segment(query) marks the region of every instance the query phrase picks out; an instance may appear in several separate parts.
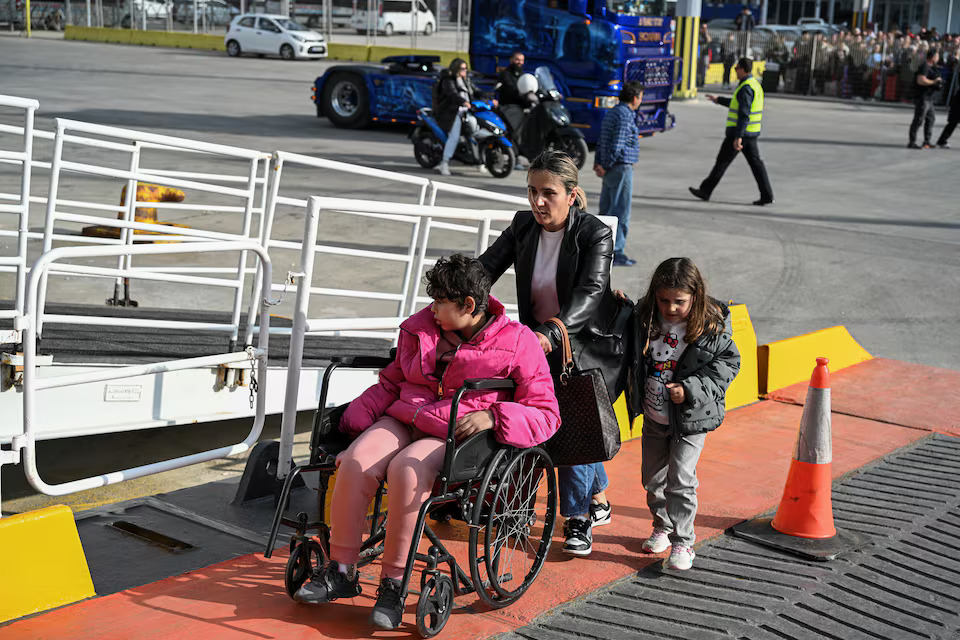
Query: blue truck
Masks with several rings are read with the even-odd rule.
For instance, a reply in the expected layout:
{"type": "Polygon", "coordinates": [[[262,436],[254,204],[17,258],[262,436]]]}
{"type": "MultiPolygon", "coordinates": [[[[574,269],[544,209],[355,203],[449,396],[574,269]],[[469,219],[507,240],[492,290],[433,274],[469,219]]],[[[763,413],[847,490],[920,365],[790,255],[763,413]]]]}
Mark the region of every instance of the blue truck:
{"type": "MultiPolygon", "coordinates": [[[[549,66],[574,123],[590,144],[597,141],[604,112],[616,105],[623,82],[640,81],[645,87],[643,103],[636,116],[642,135],[668,130],[676,124],[668,105],[677,80],[678,62],[673,56],[673,21],[667,16],[638,15],[647,4],[614,0],[478,0],[473,3],[469,50],[471,67],[477,75],[477,86],[493,88],[496,73],[507,65],[513,51],[524,51],[527,69],[549,66]]],[[[349,64],[333,66],[315,81],[313,98],[318,116],[329,118],[335,126],[358,129],[374,122],[416,123],[416,109],[432,104],[432,88],[437,79],[439,58],[424,56],[398,56],[385,59],[381,64],[349,64]]]]}

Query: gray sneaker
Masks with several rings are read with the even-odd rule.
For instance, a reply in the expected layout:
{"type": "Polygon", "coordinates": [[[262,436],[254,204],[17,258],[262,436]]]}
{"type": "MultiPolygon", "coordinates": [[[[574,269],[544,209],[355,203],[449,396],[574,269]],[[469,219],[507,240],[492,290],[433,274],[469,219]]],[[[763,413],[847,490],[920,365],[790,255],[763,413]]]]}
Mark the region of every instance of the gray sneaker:
{"type": "Polygon", "coordinates": [[[395,629],[400,625],[404,609],[404,601],[400,595],[401,581],[383,577],[377,592],[377,600],[370,617],[371,624],[376,627],[390,630],[395,629]]]}
{"type": "Polygon", "coordinates": [[[338,563],[330,562],[326,567],[316,572],[309,582],[305,583],[294,595],[294,600],[301,603],[314,604],[330,602],[340,598],[352,598],[361,595],[361,588],[359,584],[359,573],[355,574],[352,580],[344,573],[339,570],[338,563]]]}

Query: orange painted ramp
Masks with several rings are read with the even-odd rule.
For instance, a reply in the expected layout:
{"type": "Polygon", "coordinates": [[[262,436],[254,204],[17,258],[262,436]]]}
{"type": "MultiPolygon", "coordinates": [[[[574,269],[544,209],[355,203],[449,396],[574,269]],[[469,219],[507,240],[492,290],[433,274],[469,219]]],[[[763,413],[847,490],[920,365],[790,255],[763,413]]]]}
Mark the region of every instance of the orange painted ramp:
{"type": "MultiPolygon", "coordinates": [[[[960,435],[960,375],[957,371],[881,358],[877,358],[831,373],[831,386],[832,411],[836,412],[918,429],[960,435]]],[[[808,384],[804,382],[770,393],[768,399],[803,405],[808,384]]]]}
{"type": "MultiPolygon", "coordinates": [[[[364,595],[353,600],[317,606],[298,605],[285,596],[282,581],[285,558],[279,555],[269,560],[253,554],[99,599],[87,601],[0,628],[2,640],[62,638],[98,640],[247,639],[402,638],[417,637],[415,622],[416,596],[410,596],[403,626],[397,631],[375,631],[366,624],[375,591],[376,567],[364,569],[364,595]]],[[[573,558],[560,553],[560,535],[539,578],[527,594],[511,607],[493,612],[482,607],[474,596],[459,597],[443,638],[481,638],[520,627],[550,609],[631,574],[662,557],[640,554],[640,545],[652,528],[640,479],[641,440],[626,442],[617,458],[606,466],[612,483],[608,493],[613,505],[613,523],[595,529],[594,553],[588,558],[573,558]]],[[[720,429],[710,434],[697,472],[700,480],[697,534],[701,542],[735,523],[774,507],[780,499],[802,410],[797,405],[765,401],[732,412],[720,429]]],[[[848,416],[834,415],[834,477],[842,475],[924,436],[924,432],[848,416]]],[[[436,531],[445,539],[462,539],[462,527],[439,526],[436,531]]],[[[464,558],[462,541],[450,543],[451,551],[464,558]]]]}

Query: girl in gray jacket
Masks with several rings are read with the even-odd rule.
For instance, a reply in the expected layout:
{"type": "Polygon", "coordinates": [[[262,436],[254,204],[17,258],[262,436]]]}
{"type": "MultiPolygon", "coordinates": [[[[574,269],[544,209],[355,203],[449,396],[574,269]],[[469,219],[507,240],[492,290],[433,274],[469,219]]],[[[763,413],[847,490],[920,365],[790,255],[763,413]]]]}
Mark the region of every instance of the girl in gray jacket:
{"type": "Polygon", "coordinates": [[[657,267],[646,294],[638,303],[634,314],[636,347],[628,375],[627,400],[631,419],[642,414],[642,480],[647,493],[647,503],[653,516],[654,531],[641,547],[645,553],[660,553],[671,547],[671,553],[663,568],[681,570],[690,569],[695,556],[692,546],[695,540],[694,521],[697,509],[697,489],[696,465],[703,447],[706,433],[718,427],[724,418],[725,392],[740,368],[740,356],[732,337],[728,307],[706,295],[705,284],[699,271],[689,258],[670,258],[657,267]]]}

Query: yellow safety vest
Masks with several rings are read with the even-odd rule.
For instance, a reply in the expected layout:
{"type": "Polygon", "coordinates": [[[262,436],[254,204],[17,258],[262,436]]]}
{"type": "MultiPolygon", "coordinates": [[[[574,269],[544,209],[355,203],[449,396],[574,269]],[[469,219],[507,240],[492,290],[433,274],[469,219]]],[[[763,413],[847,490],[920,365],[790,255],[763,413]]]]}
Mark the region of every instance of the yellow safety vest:
{"type": "Polygon", "coordinates": [[[729,127],[737,127],[739,105],[738,98],[739,90],[745,85],[749,85],[753,91],[753,100],[749,110],[749,118],[745,133],[755,134],[759,134],[761,129],[761,124],[764,101],[764,94],[761,86],[754,76],[751,75],[745,79],[738,85],[730,102],[726,126],[729,127]]]}

